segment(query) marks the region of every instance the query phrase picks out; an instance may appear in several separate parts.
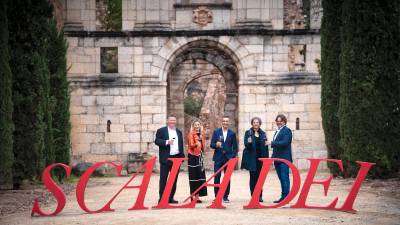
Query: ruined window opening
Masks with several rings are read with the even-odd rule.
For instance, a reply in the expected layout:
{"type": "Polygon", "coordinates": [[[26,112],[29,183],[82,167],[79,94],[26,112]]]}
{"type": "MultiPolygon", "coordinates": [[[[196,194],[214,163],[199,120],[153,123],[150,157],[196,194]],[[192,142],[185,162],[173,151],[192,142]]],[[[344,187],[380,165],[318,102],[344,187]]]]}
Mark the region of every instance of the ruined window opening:
{"type": "Polygon", "coordinates": [[[99,31],[120,31],[122,28],[122,0],[96,0],[96,30],[99,31]]]}
{"type": "Polygon", "coordinates": [[[111,132],[111,130],[110,125],[111,127],[111,121],[109,120],[107,120],[107,132],[111,132]]]}
{"type": "Polygon", "coordinates": [[[300,130],[300,119],[298,118],[296,118],[296,130],[300,130]]]}
{"type": "Polygon", "coordinates": [[[306,45],[302,44],[293,44],[289,45],[288,59],[289,59],[288,63],[289,71],[305,71],[306,53],[306,45]]]}
{"type": "Polygon", "coordinates": [[[116,47],[102,47],[100,52],[101,64],[101,73],[118,73],[118,48],[116,47]]]}

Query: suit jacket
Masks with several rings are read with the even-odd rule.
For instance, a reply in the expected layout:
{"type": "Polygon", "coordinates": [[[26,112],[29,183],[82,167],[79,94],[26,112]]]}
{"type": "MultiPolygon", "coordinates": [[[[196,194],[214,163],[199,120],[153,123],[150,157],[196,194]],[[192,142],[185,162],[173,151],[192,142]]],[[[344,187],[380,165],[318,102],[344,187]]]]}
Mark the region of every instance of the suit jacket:
{"type": "Polygon", "coordinates": [[[200,141],[196,131],[192,131],[188,133],[187,141],[188,139],[188,154],[194,155],[196,156],[200,155],[204,148],[206,141],[205,136],[203,132],[201,132],[201,143],[200,141]],[[196,144],[199,143],[199,145],[196,144]]]}
{"type": "MultiPolygon", "coordinates": [[[[165,164],[169,161],[168,160],[170,153],[170,146],[166,144],[166,141],[169,140],[168,129],[167,125],[157,130],[156,135],[155,144],[160,147],[159,148],[159,162],[165,164]]],[[[176,127],[176,132],[178,137],[179,155],[181,157],[185,157],[184,152],[183,141],[183,137],[182,132],[178,129],[176,127]]]]}
{"type": "Polygon", "coordinates": [[[220,140],[220,137],[223,137],[223,133],[222,128],[218,128],[214,130],[211,141],[210,146],[210,147],[214,149],[213,161],[217,164],[225,163],[228,160],[237,156],[237,145],[236,134],[230,129],[228,129],[227,134],[226,140],[224,142],[222,138],[223,143],[221,148],[217,148],[216,143],[216,142],[220,140]]]}
{"type": "Polygon", "coordinates": [[[275,138],[275,140],[271,142],[271,147],[273,148],[273,152],[272,157],[275,158],[280,158],[285,159],[291,162],[292,162],[292,151],[291,147],[292,139],[292,132],[288,127],[284,126],[275,138]]]}
{"type": "MultiPolygon", "coordinates": [[[[244,141],[245,148],[243,152],[241,167],[242,169],[246,169],[250,171],[256,171],[257,169],[257,155],[256,148],[255,133],[253,129],[253,127],[245,132],[244,141]],[[250,144],[248,141],[250,130],[252,130],[251,135],[252,142],[250,144]]],[[[268,158],[269,154],[268,151],[268,146],[265,145],[266,135],[266,133],[261,129],[259,129],[259,139],[261,142],[260,157],[263,158],[268,158]]]]}

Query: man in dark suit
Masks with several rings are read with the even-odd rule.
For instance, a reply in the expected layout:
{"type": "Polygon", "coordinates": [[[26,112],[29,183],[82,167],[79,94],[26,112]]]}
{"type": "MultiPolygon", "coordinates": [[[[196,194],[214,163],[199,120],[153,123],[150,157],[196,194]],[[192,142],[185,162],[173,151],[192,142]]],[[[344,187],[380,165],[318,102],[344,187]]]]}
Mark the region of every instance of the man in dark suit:
{"type": "MultiPolygon", "coordinates": [[[[218,171],[221,167],[231,159],[237,157],[237,145],[236,134],[232,130],[228,128],[229,126],[229,117],[223,117],[222,122],[222,127],[214,130],[211,141],[210,147],[214,149],[213,162],[214,160],[214,172],[218,171]]],[[[227,189],[224,195],[223,201],[229,204],[230,182],[229,183],[227,189]]],[[[214,184],[220,184],[221,173],[220,173],[214,177],[214,184]]],[[[214,186],[215,197],[217,195],[219,188],[214,186]]],[[[225,173],[226,168],[225,166],[224,173],[225,173]]]]}
{"type": "MultiPolygon", "coordinates": [[[[292,162],[292,152],[291,148],[292,138],[292,131],[286,126],[287,120],[283,114],[278,114],[275,121],[278,128],[273,137],[271,144],[273,151],[272,158],[278,158],[285,159],[292,162]]],[[[273,202],[278,203],[282,201],[288,194],[290,189],[289,168],[284,162],[275,161],[274,164],[277,174],[281,184],[281,195],[280,199],[273,202]]]]}
{"type": "MultiPolygon", "coordinates": [[[[157,130],[156,135],[155,144],[159,146],[159,155],[160,169],[159,192],[159,201],[161,198],[166,185],[167,179],[172,167],[172,161],[168,160],[168,158],[180,158],[185,157],[184,153],[183,140],[182,132],[176,128],[176,117],[173,115],[169,115],[167,121],[167,126],[161,128],[157,130]]],[[[171,194],[169,197],[169,203],[178,203],[178,201],[174,200],[174,196],[176,191],[176,185],[178,177],[179,172],[178,171],[172,190],[171,194]]]]}

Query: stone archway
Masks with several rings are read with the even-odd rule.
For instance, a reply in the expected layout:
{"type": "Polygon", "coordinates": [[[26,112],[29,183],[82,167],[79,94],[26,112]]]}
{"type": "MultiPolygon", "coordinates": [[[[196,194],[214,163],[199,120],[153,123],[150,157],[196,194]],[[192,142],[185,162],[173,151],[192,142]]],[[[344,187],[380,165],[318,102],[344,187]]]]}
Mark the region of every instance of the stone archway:
{"type": "MultiPolygon", "coordinates": [[[[237,134],[239,125],[238,116],[238,84],[239,76],[234,54],[228,51],[220,46],[217,42],[209,40],[197,40],[186,44],[176,51],[170,62],[170,67],[168,68],[167,87],[167,110],[168,114],[174,114],[178,117],[177,126],[183,129],[185,134],[188,132],[192,118],[184,113],[184,99],[188,94],[188,90],[195,89],[197,85],[207,92],[203,94],[203,103],[198,117],[202,120],[205,125],[208,139],[207,144],[208,147],[213,130],[219,125],[222,116],[227,115],[231,118],[231,127],[237,134]]],[[[212,149],[206,148],[206,168],[212,169],[212,149]]]]}

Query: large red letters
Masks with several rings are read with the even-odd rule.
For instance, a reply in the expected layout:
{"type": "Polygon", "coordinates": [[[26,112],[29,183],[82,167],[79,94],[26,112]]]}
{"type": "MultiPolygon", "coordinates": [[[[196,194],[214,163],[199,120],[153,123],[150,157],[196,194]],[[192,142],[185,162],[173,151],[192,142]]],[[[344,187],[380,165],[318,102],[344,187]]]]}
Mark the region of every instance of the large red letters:
{"type": "Polygon", "coordinates": [[[212,204],[206,207],[209,208],[226,208],[226,207],[222,205],[222,202],[223,196],[228,186],[230,179],[231,176],[234,170],[236,164],[238,160],[237,156],[236,158],[231,159],[217,171],[202,185],[191,195],[186,199],[184,200],[186,201],[190,198],[194,197],[195,196],[196,197],[194,201],[197,201],[198,197],[197,193],[205,186],[219,187],[219,189],[216,197],[212,204]],[[225,168],[226,166],[227,168],[225,171],[223,179],[221,183],[219,184],[215,184],[211,183],[210,185],[209,181],[214,178],[217,174],[222,173],[222,172],[225,168]]]}
{"type": "MultiPolygon", "coordinates": [[[[289,203],[297,194],[300,189],[300,184],[301,180],[297,168],[287,160],[274,158],[262,158],[262,169],[250,202],[246,205],[242,207],[246,209],[263,208],[275,208],[283,206],[289,203]],[[258,197],[261,192],[271,166],[274,161],[280,161],[288,165],[292,172],[293,176],[293,184],[288,196],[284,200],[277,204],[268,206],[260,203],[258,197]]],[[[81,177],[78,182],[76,189],[76,198],[79,206],[87,213],[96,213],[108,211],[112,211],[111,204],[120,193],[125,189],[132,188],[140,188],[135,204],[127,210],[134,210],[149,209],[144,206],[144,201],[156,159],[155,156],[145,163],[115,195],[101,208],[97,210],[90,210],[84,203],[86,186],[92,173],[100,166],[106,164],[111,164],[116,170],[117,176],[119,176],[123,166],[112,162],[102,162],[96,163],[87,170],[81,177]],[[144,173],[141,184],[135,186],[129,185],[134,178],[143,170],[144,173]]],[[[358,193],[362,184],[371,168],[375,163],[362,162],[356,161],[360,166],[359,172],[349,193],[343,205],[339,208],[335,208],[338,200],[337,196],[328,206],[310,206],[305,203],[312,184],[321,184],[324,188],[324,195],[326,196],[333,177],[331,175],[325,180],[314,180],[318,166],[321,161],[325,161],[337,164],[343,172],[343,165],[341,160],[331,159],[308,159],[310,162],[310,168],[296,203],[290,208],[313,208],[333,210],[355,213],[353,206],[358,193]]],[[[236,158],[230,160],[219,170],[210,177],[207,181],[185,200],[195,199],[188,203],[183,205],[170,205],[168,201],[175,180],[178,174],[180,166],[186,158],[171,158],[173,164],[163,195],[158,205],[152,207],[157,209],[174,208],[194,208],[198,197],[197,193],[205,186],[219,187],[219,191],[214,202],[206,208],[226,208],[222,204],[222,199],[238,159],[236,158]],[[226,172],[220,185],[218,184],[209,183],[217,174],[222,172],[226,167],[226,172]]],[[[38,199],[36,197],[31,213],[32,217],[36,214],[42,216],[54,216],[60,213],[66,205],[66,197],[62,190],[53,180],[50,172],[55,166],[60,166],[65,170],[67,179],[69,178],[71,172],[71,168],[65,164],[55,163],[44,169],[42,176],[42,181],[45,186],[54,196],[57,202],[57,207],[53,212],[49,213],[43,212],[40,208],[38,199]]]]}
{"type": "Polygon", "coordinates": [[[300,175],[296,167],[289,161],[284,159],[272,158],[260,158],[262,159],[258,159],[263,162],[263,164],[260,175],[258,180],[254,191],[250,201],[249,204],[244,206],[243,208],[247,209],[264,208],[276,208],[285,205],[291,201],[296,195],[300,187],[300,175]],[[263,185],[267,176],[270,167],[273,162],[274,161],[280,161],[288,165],[289,167],[292,171],[293,177],[293,184],[289,193],[287,197],[283,200],[275,205],[270,206],[262,205],[259,201],[259,197],[261,193],[263,185]]]}
{"type": "Polygon", "coordinates": [[[168,158],[173,162],[172,166],[167,182],[165,189],[158,205],[154,206],[153,208],[159,209],[176,208],[194,208],[195,205],[198,198],[196,198],[196,201],[189,202],[188,204],[184,205],[170,205],[168,202],[170,195],[171,194],[173,185],[179,171],[180,166],[184,160],[187,160],[187,158],[168,158]]]}
{"type": "Polygon", "coordinates": [[[76,195],[77,201],[80,207],[85,211],[89,213],[97,213],[105,211],[115,211],[111,208],[111,204],[120,193],[123,189],[130,188],[138,188],[140,189],[135,205],[128,210],[147,209],[144,205],[144,200],[145,196],[151,176],[153,167],[155,163],[156,157],[154,157],[149,160],[142,166],[120,190],[100,209],[95,211],[88,209],[84,201],[84,195],[87,183],[92,173],[100,166],[104,164],[108,163],[115,167],[117,171],[117,176],[119,176],[122,169],[122,164],[117,164],[110,162],[100,162],[95,164],[86,171],[82,176],[79,181],[77,185],[76,191],[76,195]],[[130,186],[129,184],[143,169],[145,170],[141,185],[135,186],[130,186]]]}
{"type": "Polygon", "coordinates": [[[53,168],[57,166],[61,166],[65,170],[67,180],[69,177],[71,172],[71,168],[68,166],[64,164],[58,163],[56,163],[51,165],[46,168],[45,169],[42,174],[42,181],[43,183],[49,191],[53,194],[57,201],[57,206],[54,212],[50,213],[46,213],[40,210],[38,198],[35,198],[34,203],[34,205],[31,212],[31,216],[33,216],[37,214],[41,216],[54,216],[58,214],[62,211],[65,206],[66,202],[66,197],[63,191],[62,190],[53,180],[50,173],[53,168]]]}

